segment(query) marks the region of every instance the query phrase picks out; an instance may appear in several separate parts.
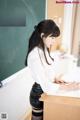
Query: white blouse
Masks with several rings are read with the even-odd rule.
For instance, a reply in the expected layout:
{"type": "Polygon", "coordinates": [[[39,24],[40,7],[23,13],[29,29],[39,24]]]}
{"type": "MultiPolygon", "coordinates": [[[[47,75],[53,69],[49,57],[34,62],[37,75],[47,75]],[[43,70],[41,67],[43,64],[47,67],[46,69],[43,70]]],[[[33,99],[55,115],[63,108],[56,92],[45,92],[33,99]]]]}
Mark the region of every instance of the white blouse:
{"type": "Polygon", "coordinates": [[[28,67],[30,68],[32,75],[33,78],[35,82],[41,85],[42,90],[46,93],[50,95],[56,94],[57,91],[58,93],[59,87],[61,85],[54,83],[54,79],[56,75],[55,72],[55,68],[54,61],[52,61],[52,60],[49,56],[47,51],[45,48],[47,59],[51,65],[48,65],[45,60],[43,51],[39,48],[37,47],[36,47],[29,53],[28,58],[28,67]]]}

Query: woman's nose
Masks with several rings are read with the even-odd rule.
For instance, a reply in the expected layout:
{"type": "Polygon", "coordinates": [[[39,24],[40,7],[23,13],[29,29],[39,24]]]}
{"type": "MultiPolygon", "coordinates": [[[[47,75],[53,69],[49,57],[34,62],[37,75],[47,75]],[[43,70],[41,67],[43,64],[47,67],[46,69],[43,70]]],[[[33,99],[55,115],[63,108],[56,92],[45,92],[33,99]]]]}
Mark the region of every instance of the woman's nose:
{"type": "Polygon", "coordinates": [[[52,46],[55,42],[55,40],[54,40],[51,42],[52,46]]]}

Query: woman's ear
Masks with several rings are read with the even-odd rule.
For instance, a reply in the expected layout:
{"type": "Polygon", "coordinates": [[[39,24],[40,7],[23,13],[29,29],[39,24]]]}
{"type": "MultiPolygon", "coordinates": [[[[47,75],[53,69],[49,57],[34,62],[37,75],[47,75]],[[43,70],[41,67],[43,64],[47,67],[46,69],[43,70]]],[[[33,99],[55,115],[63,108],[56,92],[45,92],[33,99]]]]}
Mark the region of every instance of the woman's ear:
{"type": "Polygon", "coordinates": [[[41,37],[43,40],[44,34],[44,33],[41,33],[41,37]]]}

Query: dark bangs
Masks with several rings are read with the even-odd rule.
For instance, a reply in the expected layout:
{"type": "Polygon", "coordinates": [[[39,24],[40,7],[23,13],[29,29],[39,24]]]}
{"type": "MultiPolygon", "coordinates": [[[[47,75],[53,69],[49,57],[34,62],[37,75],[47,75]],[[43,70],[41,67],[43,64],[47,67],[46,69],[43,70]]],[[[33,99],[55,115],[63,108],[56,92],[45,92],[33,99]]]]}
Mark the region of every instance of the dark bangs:
{"type": "Polygon", "coordinates": [[[51,34],[51,36],[56,37],[58,37],[60,34],[60,30],[58,26],[54,23],[52,23],[48,25],[47,24],[46,29],[42,30],[44,31],[42,32],[46,34],[44,36],[46,37],[51,34]]]}
{"type": "Polygon", "coordinates": [[[58,37],[60,35],[60,31],[58,27],[59,26],[55,26],[53,29],[52,34],[51,32],[51,36],[56,37],[58,37]]]}

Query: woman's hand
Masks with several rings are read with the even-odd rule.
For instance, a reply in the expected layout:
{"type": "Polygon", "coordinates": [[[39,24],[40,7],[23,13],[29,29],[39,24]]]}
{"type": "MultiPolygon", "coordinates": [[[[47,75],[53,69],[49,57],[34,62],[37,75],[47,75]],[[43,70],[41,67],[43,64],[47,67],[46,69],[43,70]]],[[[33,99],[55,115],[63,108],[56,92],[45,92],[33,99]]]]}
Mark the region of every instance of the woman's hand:
{"type": "Polygon", "coordinates": [[[65,81],[61,79],[63,75],[61,75],[56,78],[55,79],[54,83],[60,84],[60,90],[64,90],[68,91],[73,90],[80,90],[80,82],[65,82],[65,81]]]}
{"type": "Polygon", "coordinates": [[[75,90],[80,90],[80,83],[73,82],[71,83],[66,83],[68,84],[64,83],[66,84],[61,84],[60,86],[60,90],[68,90],[66,91],[75,90]]]}
{"type": "Polygon", "coordinates": [[[54,83],[61,84],[65,84],[66,82],[65,81],[61,79],[63,75],[62,74],[60,75],[59,76],[55,78],[54,83]]]}
{"type": "Polygon", "coordinates": [[[66,82],[62,80],[58,79],[55,79],[54,83],[61,84],[65,84],[66,82]]]}

